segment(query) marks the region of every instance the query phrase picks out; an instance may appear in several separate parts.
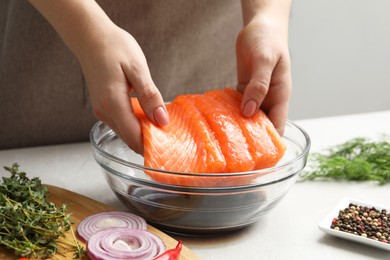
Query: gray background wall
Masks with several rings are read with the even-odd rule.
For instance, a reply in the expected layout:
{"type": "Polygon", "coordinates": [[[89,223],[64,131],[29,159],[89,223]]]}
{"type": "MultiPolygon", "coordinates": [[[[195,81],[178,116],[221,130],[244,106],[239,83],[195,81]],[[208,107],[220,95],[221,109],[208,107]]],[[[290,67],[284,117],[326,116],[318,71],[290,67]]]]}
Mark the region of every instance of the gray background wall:
{"type": "Polygon", "coordinates": [[[390,1],[386,0],[293,0],[292,12],[291,12],[289,41],[292,60],[293,92],[290,108],[290,119],[299,119],[376,111],[381,110],[390,110],[390,1]]]}

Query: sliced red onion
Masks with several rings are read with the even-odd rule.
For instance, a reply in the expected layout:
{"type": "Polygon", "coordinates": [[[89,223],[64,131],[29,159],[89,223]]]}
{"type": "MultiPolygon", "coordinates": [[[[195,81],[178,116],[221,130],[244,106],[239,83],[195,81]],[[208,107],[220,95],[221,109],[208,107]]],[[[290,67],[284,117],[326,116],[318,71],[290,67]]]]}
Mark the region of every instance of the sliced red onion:
{"type": "Polygon", "coordinates": [[[111,211],[109,212],[104,212],[95,214],[87,217],[78,224],[77,231],[80,237],[86,241],[88,241],[92,234],[104,229],[111,228],[129,228],[145,230],[147,229],[147,225],[145,219],[132,213],[116,211],[111,211]]]}
{"type": "Polygon", "coordinates": [[[127,259],[139,260],[152,259],[165,252],[166,248],[161,238],[146,230],[140,230],[129,228],[111,228],[99,231],[92,235],[89,240],[87,246],[87,251],[88,257],[92,260],[104,260],[127,259]]]}

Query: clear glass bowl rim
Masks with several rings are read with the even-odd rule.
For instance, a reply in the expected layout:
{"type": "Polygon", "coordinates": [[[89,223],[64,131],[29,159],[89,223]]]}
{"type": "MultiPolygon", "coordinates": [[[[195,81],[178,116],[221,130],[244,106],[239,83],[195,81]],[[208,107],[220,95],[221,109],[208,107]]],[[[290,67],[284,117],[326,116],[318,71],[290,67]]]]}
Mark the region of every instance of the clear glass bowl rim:
{"type": "Polygon", "coordinates": [[[100,153],[101,155],[110,160],[118,163],[128,167],[138,169],[144,171],[152,171],[167,174],[181,175],[185,176],[208,177],[228,177],[251,175],[253,174],[260,175],[272,172],[276,172],[285,168],[289,167],[302,160],[308,155],[310,149],[311,143],[310,137],[305,130],[298,125],[289,120],[286,122],[286,126],[290,126],[297,129],[303,136],[305,140],[306,145],[298,156],[294,158],[282,163],[272,167],[263,169],[243,172],[223,173],[197,173],[177,172],[158,169],[146,167],[142,165],[124,160],[113,155],[101,149],[100,145],[102,144],[107,137],[107,135],[112,136],[116,135],[114,131],[110,128],[110,133],[105,135],[105,137],[100,140],[95,140],[94,135],[99,127],[105,124],[101,121],[96,122],[92,128],[90,132],[90,141],[94,149],[100,153]]]}

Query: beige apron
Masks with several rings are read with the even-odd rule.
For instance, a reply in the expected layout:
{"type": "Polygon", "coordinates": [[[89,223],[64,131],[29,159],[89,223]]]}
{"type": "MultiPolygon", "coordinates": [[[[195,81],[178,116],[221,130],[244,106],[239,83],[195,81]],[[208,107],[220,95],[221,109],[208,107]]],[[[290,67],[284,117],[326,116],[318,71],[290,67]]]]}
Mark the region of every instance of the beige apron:
{"type": "MultiPolygon", "coordinates": [[[[26,0],[1,0],[0,6],[0,149],[83,141],[87,141],[90,129],[96,120],[92,114],[87,92],[80,67],[75,57],[67,48],[51,26],[26,0]]],[[[197,93],[236,84],[235,39],[242,25],[240,0],[138,0],[118,1],[106,0],[97,1],[115,23],[133,35],[144,51],[154,81],[161,92],[165,101],[169,101],[179,93],[197,93]]]]}

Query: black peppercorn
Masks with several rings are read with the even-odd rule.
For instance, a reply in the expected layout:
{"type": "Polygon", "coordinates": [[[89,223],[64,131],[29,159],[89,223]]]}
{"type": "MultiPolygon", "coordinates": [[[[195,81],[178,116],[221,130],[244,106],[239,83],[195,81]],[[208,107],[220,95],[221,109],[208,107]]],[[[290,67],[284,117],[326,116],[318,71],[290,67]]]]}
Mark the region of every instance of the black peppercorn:
{"type": "Polygon", "coordinates": [[[346,232],[360,236],[390,244],[390,227],[389,229],[390,223],[389,222],[390,216],[385,209],[379,210],[374,207],[360,206],[353,203],[350,203],[347,208],[339,211],[339,215],[335,218],[333,220],[330,228],[344,232],[346,232]]]}

